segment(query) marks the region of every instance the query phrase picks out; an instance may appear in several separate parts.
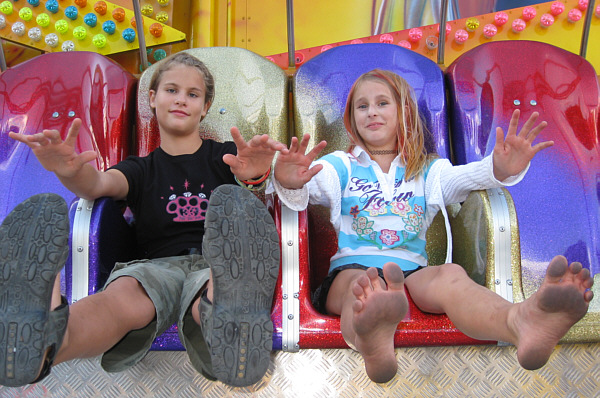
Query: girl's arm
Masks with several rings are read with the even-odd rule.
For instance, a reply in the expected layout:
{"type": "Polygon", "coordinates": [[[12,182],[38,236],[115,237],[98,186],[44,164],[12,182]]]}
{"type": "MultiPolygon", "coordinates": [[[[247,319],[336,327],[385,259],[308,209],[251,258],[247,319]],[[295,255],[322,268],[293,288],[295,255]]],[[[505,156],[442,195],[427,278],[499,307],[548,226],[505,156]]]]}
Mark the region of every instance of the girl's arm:
{"type": "Polygon", "coordinates": [[[116,170],[110,170],[106,172],[99,171],[88,163],[97,157],[96,151],[88,151],[78,154],[74,149],[82,121],[78,118],[72,122],[64,142],[58,130],[44,130],[40,133],[29,135],[18,134],[13,132],[9,133],[9,137],[25,144],[30,147],[41,165],[47,170],[55,173],[64,186],[78,196],[90,200],[105,196],[115,199],[124,199],[128,192],[128,184],[124,175],[116,170]]]}

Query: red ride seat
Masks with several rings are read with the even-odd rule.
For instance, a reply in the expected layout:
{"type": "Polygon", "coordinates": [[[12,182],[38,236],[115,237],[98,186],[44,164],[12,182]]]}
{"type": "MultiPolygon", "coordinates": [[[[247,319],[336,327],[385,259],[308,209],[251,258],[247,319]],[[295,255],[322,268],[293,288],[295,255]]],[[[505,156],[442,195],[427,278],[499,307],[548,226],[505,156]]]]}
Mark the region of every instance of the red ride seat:
{"type": "MultiPolygon", "coordinates": [[[[422,116],[433,137],[427,145],[443,157],[450,157],[444,75],[435,63],[417,53],[394,45],[382,44],[359,44],[333,48],[306,62],[297,71],[293,82],[295,125],[295,135],[299,137],[308,132],[312,137],[311,146],[324,139],[329,143],[324,152],[347,148],[348,143],[342,118],[347,94],[352,84],[359,75],[375,68],[392,70],[406,79],[413,87],[422,116]]],[[[292,351],[302,348],[339,348],[348,347],[341,336],[339,317],[322,314],[316,311],[311,302],[312,294],[328,272],[330,256],[337,250],[337,238],[329,220],[328,209],[310,205],[307,210],[297,213],[282,206],[277,214],[281,217],[282,233],[283,320],[283,348],[292,351]]],[[[463,206],[453,206],[448,208],[454,238],[455,254],[460,253],[467,269],[473,269],[472,252],[455,246],[467,246],[472,244],[492,252],[493,237],[488,226],[492,224],[492,211],[486,193],[474,192],[463,206]]],[[[488,343],[471,339],[457,330],[446,315],[424,314],[411,301],[408,315],[398,326],[394,341],[397,346],[473,344],[488,343]]],[[[428,256],[430,265],[443,264],[446,258],[447,236],[442,215],[438,215],[428,231],[428,256]]],[[[495,253],[491,253],[489,258],[485,257],[487,267],[494,267],[495,253]]],[[[514,209],[508,210],[509,202],[504,201],[506,214],[514,214],[514,209]]],[[[514,252],[515,247],[509,245],[508,250],[514,252]]],[[[510,216],[507,220],[510,228],[510,216]]]]}
{"type": "MultiPolygon", "coordinates": [[[[0,220],[4,218],[9,211],[26,198],[38,193],[51,192],[59,194],[69,203],[77,199],[74,194],[67,190],[53,173],[44,170],[28,147],[7,137],[10,131],[33,135],[45,129],[58,129],[65,138],[73,118],[82,118],[82,126],[75,146],[77,151],[95,150],[98,155],[93,165],[100,170],[104,170],[123,159],[129,154],[134,117],[136,78],[111,59],[93,52],[60,52],[43,54],[10,68],[0,75],[0,154],[3,166],[0,172],[0,182],[3,192],[0,198],[0,220]]],[[[127,248],[127,241],[120,239],[105,246],[99,242],[91,242],[99,246],[96,254],[92,255],[88,250],[90,242],[77,234],[71,236],[72,252],[64,268],[63,290],[69,300],[74,301],[96,291],[97,281],[105,271],[100,264],[113,263],[127,248]]],[[[76,202],[71,208],[71,221],[73,226],[78,207],[76,202]]]]}

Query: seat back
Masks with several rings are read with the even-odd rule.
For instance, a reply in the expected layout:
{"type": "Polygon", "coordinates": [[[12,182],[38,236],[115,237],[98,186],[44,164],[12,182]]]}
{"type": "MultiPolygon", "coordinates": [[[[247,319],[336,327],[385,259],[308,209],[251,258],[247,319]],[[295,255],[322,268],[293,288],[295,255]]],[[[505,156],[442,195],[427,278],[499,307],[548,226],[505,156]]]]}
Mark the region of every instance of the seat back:
{"type": "MultiPolygon", "coordinates": [[[[288,102],[287,77],[281,68],[262,57],[248,50],[234,47],[211,47],[184,50],[204,62],[215,78],[215,97],[207,115],[200,125],[200,131],[203,137],[212,138],[218,141],[231,140],[230,127],[238,127],[246,141],[256,134],[268,134],[279,142],[288,143],[288,102]]],[[[157,147],[160,143],[156,119],[150,108],[148,94],[150,81],[155,68],[155,64],[142,73],[138,87],[137,142],[136,152],[142,157],[157,147]]]]}
{"type": "Polygon", "coordinates": [[[58,129],[64,138],[73,119],[79,117],[83,122],[76,144],[76,151],[96,150],[98,154],[94,167],[104,170],[125,157],[129,152],[133,118],[133,96],[137,82],[135,77],[107,57],[91,52],[63,52],[43,54],[8,69],[0,75],[0,161],[2,165],[0,172],[0,184],[2,191],[0,198],[0,221],[18,204],[28,197],[41,192],[53,192],[63,196],[69,204],[76,196],[64,188],[54,174],[44,170],[28,147],[9,138],[8,133],[12,131],[24,134],[34,134],[46,129],[58,129]]]}
{"type": "MultiPolygon", "coordinates": [[[[245,49],[232,47],[213,47],[183,50],[204,62],[215,79],[215,94],[213,102],[205,119],[200,123],[199,130],[202,137],[214,139],[218,141],[231,141],[230,127],[238,127],[243,137],[246,141],[255,135],[268,134],[274,139],[287,144],[288,140],[288,78],[283,70],[263,57],[245,49]]],[[[154,64],[141,75],[138,87],[137,138],[136,153],[140,156],[146,155],[161,144],[156,119],[150,107],[148,94],[150,81],[155,69],[154,64]]],[[[157,338],[153,345],[154,350],[173,350],[184,349],[179,341],[175,325],[157,338]]],[[[274,347],[281,348],[281,337],[277,335],[277,324],[281,325],[281,313],[273,313],[273,319],[275,324],[274,347]]],[[[274,301],[281,300],[280,291],[275,294],[274,301]]],[[[279,306],[275,302],[274,309],[279,306]]]]}
{"type": "MultiPolygon", "coordinates": [[[[441,157],[449,157],[446,99],[444,76],[437,64],[421,55],[401,47],[385,44],[358,44],[332,48],[306,62],[298,70],[293,81],[295,125],[295,135],[299,137],[306,133],[311,133],[311,146],[324,139],[329,143],[324,153],[346,149],[349,143],[343,121],[343,114],[348,93],[352,84],[362,74],[376,68],[391,70],[406,79],[413,87],[420,112],[433,138],[426,143],[430,150],[434,148],[441,157]]],[[[337,251],[337,237],[329,221],[329,209],[312,205],[298,215],[300,249],[299,254],[299,348],[327,348],[346,347],[339,328],[339,318],[318,313],[311,304],[311,297],[314,291],[322,282],[329,269],[331,256],[337,251]]],[[[433,315],[421,313],[411,301],[406,323],[399,327],[394,340],[396,345],[458,344],[476,342],[457,331],[445,315],[433,315]]],[[[444,263],[446,255],[446,233],[442,217],[440,213],[428,231],[428,253],[430,265],[444,263]]],[[[283,318],[297,319],[284,313],[283,318]]],[[[286,270],[283,263],[284,280],[286,270]]]]}
{"type": "MultiPolygon", "coordinates": [[[[444,78],[440,68],[433,62],[419,54],[398,46],[386,44],[358,44],[333,48],[308,61],[299,68],[295,76],[293,85],[294,93],[295,135],[300,138],[306,133],[311,133],[311,144],[326,140],[328,145],[321,155],[338,150],[345,150],[350,144],[343,121],[343,117],[347,96],[354,81],[362,74],[376,68],[393,71],[405,79],[413,88],[421,115],[431,135],[428,145],[428,150],[434,150],[442,157],[449,158],[448,128],[444,78]]],[[[337,239],[329,221],[328,210],[312,206],[308,214],[311,242],[323,242],[323,239],[314,239],[321,231],[329,244],[319,249],[311,250],[311,288],[315,288],[321,283],[329,268],[329,260],[337,249],[337,239]]],[[[445,255],[445,234],[444,239],[437,241],[440,245],[429,245],[439,249],[438,253],[430,253],[443,262],[445,255]]]]}
{"type": "MultiPolygon", "coordinates": [[[[46,129],[58,129],[64,139],[74,118],[81,118],[83,122],[75,146],[78,152],[95,150],[98,155],[93,165],[100,170],[104,170],[121,160],[129,153],[134,114],[133,109],[137,79],[115,62],[104,56],[91,52],[45,53],[13,67],[0,74],[0,155],[1,159],[0,184],[2,191],[0,198],[0,220],[4,218],[18,203],[37,193],[52,192],[61,195],[69,204],[75,200],[75,195],[65,188],[54,174],[43,169],[29,147],[9,138],[8,133],[12,131],[25,134],[34,134],[46,129]]],[[[72,234],[71,239],[73,249],[65,265],[62,289],[68,299],[72,300],[74,286],[83,285],[86,294],[94,292],[100,272],[98,267],[89,268],[88,255],[88,241],[83,245],[79,244],[78,234],[72,234]],[[74,255],[82,259],[77,266],[73,266],[74,255]],[[87,290],[87,285],[94,286],[91,292],[87,290]]],[[[71,210],[71,225],[75,225],[75,217],[79,208],[76,201],[71,210]]],[[[108,255],[103,246],[101,251],[94,243],[99,258],[108,255]]]]}
{"type": "Polygon", "coordinates": [[[503,41],[483,44],[462,55],[447,69],[450,97],[451,118],[454,154],[456,162],[462,164],[480,159],[492,151],[495,141],[495,126],[501,126],[506,132],[513,109],[521,109],[519,129],[533,112],[540,112],[538,121],[545,120],[548,124],[536,141],[554,140],[554,146],[539,153],[534,159],[524,180],[509,189],[515,203],[519,223],[521,254],[521,268],[516,273],[524,278],[522,286],[513,285],[513,289],[524,290],[518,294],[527,297],[535,291],[542,281],[547,263],[557,254],[563,254],[571,261],[579,261],[594,274],[599,272],[600,244],[599,229],[600,187],[598,176],[600,172],[599,132],[600,94],[595,69],[582,57],[546,43],[523,41],[503,41]]]}
{"type": "Polygon", "coordinates": [[[346,149],[349,143],[343,121],[343,114],[348,93],[355,80],[362,74],[376,68],[393,71],[404,78],[414,90],[420,113],[432,137],[427,144],[428,149],[436,151],[440,157],[449,158],[450,154],[444,79],[440,68],[429,59],[413,51],[395,45],[372,43],[340,46],[330,49],[306,62],[300,67],[295,75],[293,85],[294,96],[295,136],[300,137],[307,132],[311,134],[313,144],[327,139],[328,145],[323,153],[346,149]]]}

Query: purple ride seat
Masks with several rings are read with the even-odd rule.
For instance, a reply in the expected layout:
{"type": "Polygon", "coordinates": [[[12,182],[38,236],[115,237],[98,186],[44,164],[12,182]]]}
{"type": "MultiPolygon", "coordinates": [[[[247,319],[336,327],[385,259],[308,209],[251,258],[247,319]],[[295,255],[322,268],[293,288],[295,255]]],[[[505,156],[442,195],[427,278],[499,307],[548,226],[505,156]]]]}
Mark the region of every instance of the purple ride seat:
{"type": "MultiPolygon", "coordinates": [[[[538,154],[531,163],[531,167],[523,181],[509,189],[517,210],[520,236],[521,258],[513,266],[513,293],[517,302],[529,297],[540,285],[548,262],[557,254],[565,255],[569,261],[580,261],[594,276],[600,273],[600,234],[599,220],[600,198],[600,159],[599,132],[600,94],[596,72],[588,62],[578,55],[545,43],[528,41],[502,41],[483,44],[465,53],[449,66],[446,72],[450,96],[452,134],[455,160],[460,164],[480,159],[492,151],[495,140],[495,126],[502,126],[505,132],[514,109],[521,110],[520,128],[531,113],[537,111],[548,124],[536,141],[554,140],[554,146],[538,154]]],[[[599,316],[597,306],[562,341],[597,341],[599,336],[591,336],[592,325],[588,324],[591,318],[599,316]]]]}
{"type": "MultiPolygon", "coordinates": [[[[94,166],[100,170],[104,170],[124,158],[129,152],[133,119],[134,94],[137,81],[135,77],[109,58],[92,52],[62,52],[44,54],[10,68],[0,75],[0,155],[1,159],[0,182],[3,193],[0,197],[0,219],[2,219],[21,201],[37,193],[51,192],[61,195],[69,204],[75,200],[75,195],[65,188],[54,174],[45,170],[27,146],[9,138],[8,133],[12,131],[27,134],[34,134],[46,129],[58,129],[64,138],[73,119],[81,118],[83,122],[76,144],[76,151],[96,150],[98,154],[94,166]]],[[[64,268],[63,288],[68,299],[72,301],[72,255],[64,268]]],[[[96,274],[95,270],[88,271],[87,260],[79,268],[85,274],[96,274]]],[[[87,254],[87,247],[78,252],[75,247],[73,253],[87,254]]],[[[110,251],[103,250],[101,256],[111,257],[110,251]]],[[[76,206],[71,207],[71,221],[73,216],[76,206]]]]}
{"type": "MultiPolygon", "coordinates": [[[[395,45],[383,44],[358,44],[333,48],[308,61],[298,69],[293,82],[295,125],[295,135],[300,137],[305,133],[311,133],[311,146],[324,139],[329,142],[325,152],[347,148],[348,142],[342,118],[347,95],[352,84],[359,75],[375,68],[391,70],[405,78],[414,89],[420,111],[433,137],[427,144],[442,157],[450,157],[444,76],[437,64],[419,54],[395,45]]],[[[291,352],[302,348],[343,348],[347,346],[341,335],[338,318],[318,313],[311,304],[311,295],[327,273],[330,259],[337,249],[337,238],[329,221],[328,209],[310,205],[307,210],[297,213],[282,206],[282,225],[297,223],[296,236],[285,234],[282,227],[282,258],[283,296],[289,303],[283,313],[284,331],[284,344],[291,352]],[[292,251],[290,263],[286,264],[285,250],[292,251]]],[[[409,315],[399,324],[394,341],[396,346],[469,344],[490,343],[471,339],[458,331],[445,315],[424,314],[410,301],[409,315]]],[[[476,193],[468,201],[467,212],[452,212],[450,218],[453,234],[457,241],[481,241],[484,245],[491,240],[483,225],[490,220],[489,209],[476,193]],[[477,219],[477,234],[461,224],[469,218],[477,219]]],[[[427,246],[430,265],[442,264],[446,258],[447,238],[443,218],[440,213],[428,231],[427,246]]]]}

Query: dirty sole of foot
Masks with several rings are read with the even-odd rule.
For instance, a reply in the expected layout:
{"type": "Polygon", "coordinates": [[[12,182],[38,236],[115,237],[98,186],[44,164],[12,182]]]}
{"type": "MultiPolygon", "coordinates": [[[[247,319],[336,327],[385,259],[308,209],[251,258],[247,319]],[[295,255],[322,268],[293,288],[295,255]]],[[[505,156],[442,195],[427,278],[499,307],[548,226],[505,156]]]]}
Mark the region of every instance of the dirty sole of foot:
{"type": "Polygon", "coordinates": [[[211,267],[213,282],[213,328],[209,343],[214,376],[221,381],[232,386],[248,386],[261,380],[269,367],[273,328],[270,314],[274,290],[279,270],[280,257],[279,238],[274,222],[263,203],[247,190],[233,185],[224,185],[215,190],[211,195],[206,217],[203,253],[211,267]]]}
{"type": "Polygon", "coordinates": [[[69,222],[67,205],[60,196],[52,194],[41,194],[32,197],[18,205],[5,219],[0,228],[0,384],[7,386],[20,386],[33,382],[40,372],[46,353],[47,327],[52,292],[56,276],[64,264],[68,255],[69,222]]]}

